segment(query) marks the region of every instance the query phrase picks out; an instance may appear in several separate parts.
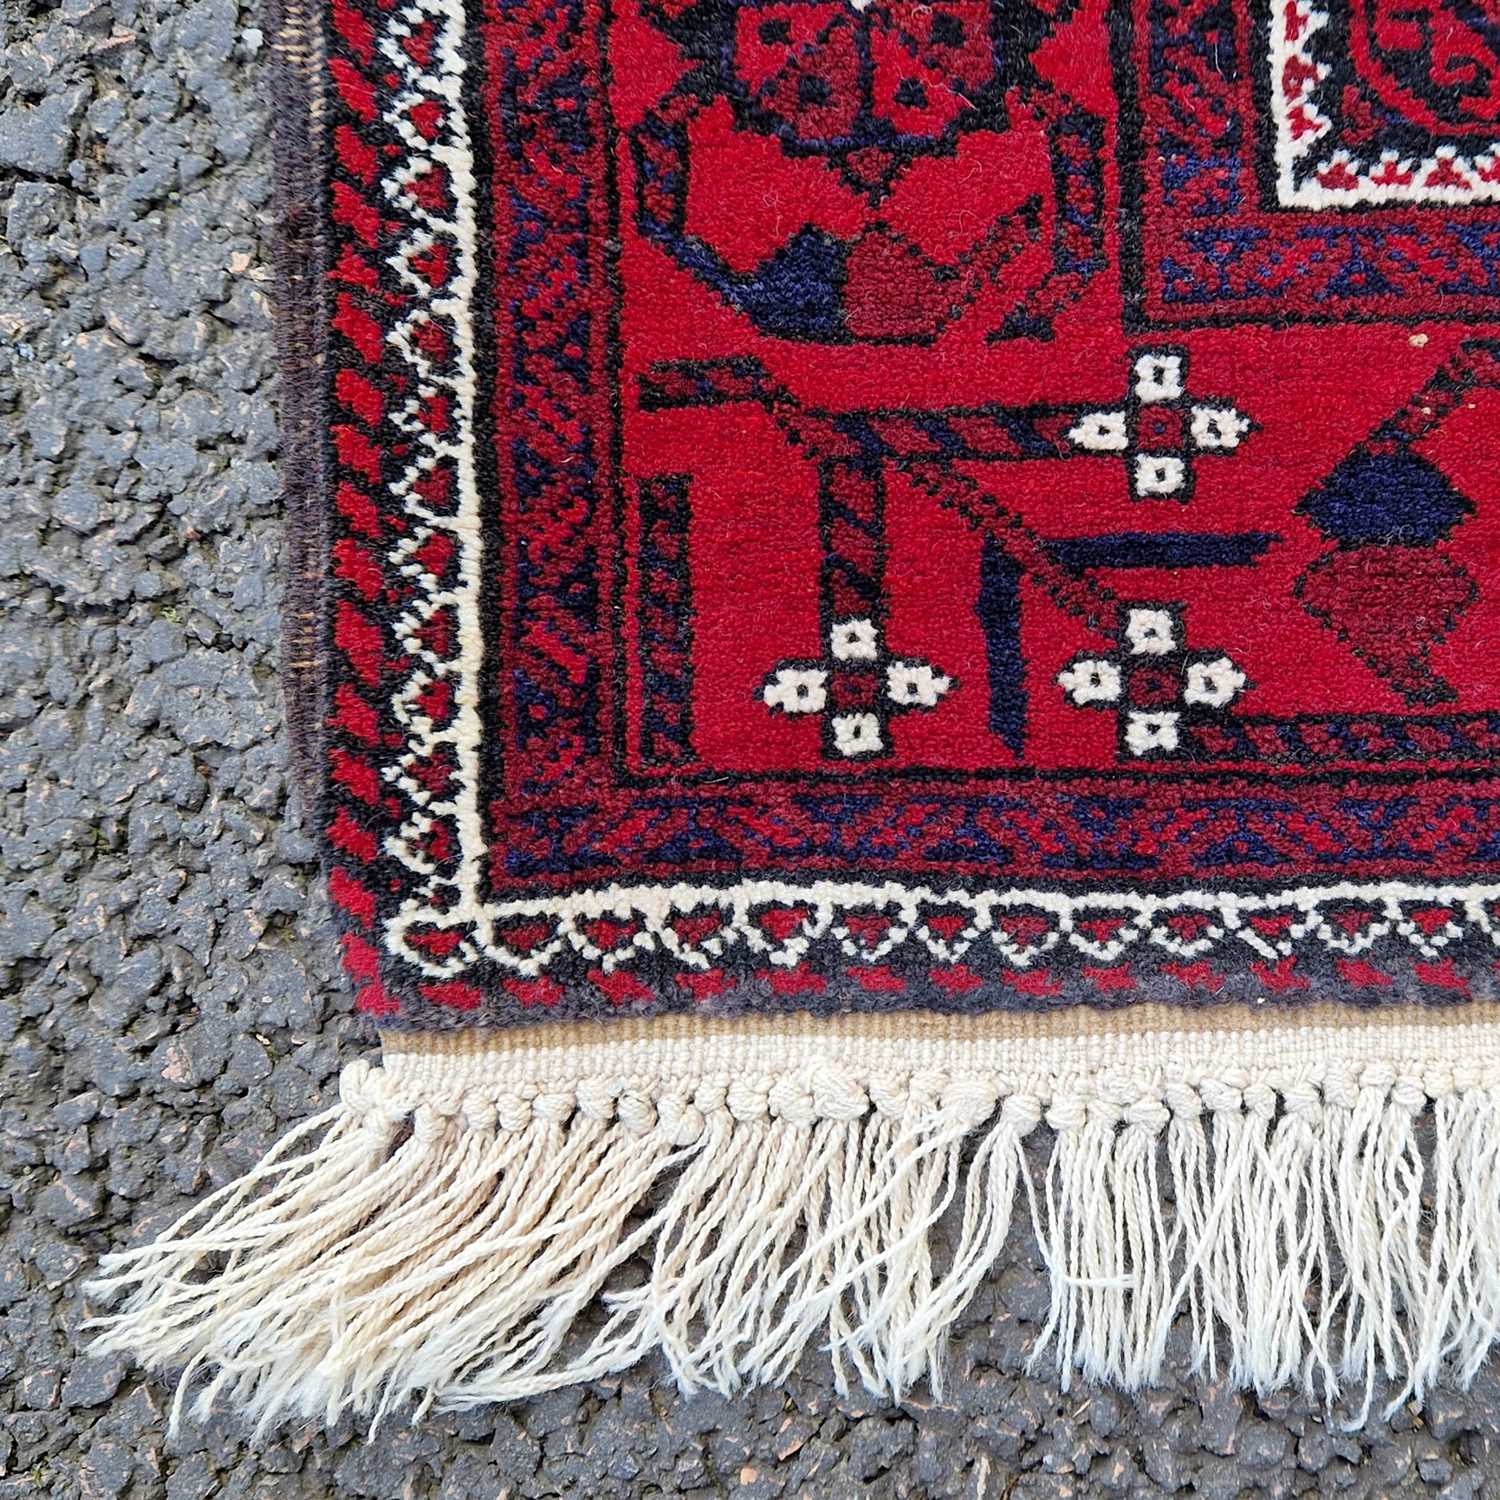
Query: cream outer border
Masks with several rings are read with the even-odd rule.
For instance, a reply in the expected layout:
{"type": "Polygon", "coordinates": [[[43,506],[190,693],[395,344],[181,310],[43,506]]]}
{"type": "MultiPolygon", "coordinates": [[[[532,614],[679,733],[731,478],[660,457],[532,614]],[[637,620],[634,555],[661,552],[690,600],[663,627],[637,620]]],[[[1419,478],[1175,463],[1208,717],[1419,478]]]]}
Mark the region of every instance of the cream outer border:
{"type": "Polygon", "coordinates": [[[658,1093],[671,1080],[771,1081],[793,1075],[985,1077],[1000,1093],[1124,1095],[1155,1092],[1170,1083],[1263,1083],[1276,1089],[1340,1079],[1352,1084],[1409,1081],[1434,1098],[1468,1087],[1500,1086],[1500,1004],[1466,1004],[1443,1008],[1406,1006],[1362,1010],[1321,1002],[1296,1011],[1270,1005],[1190,1010],[1142,1003],[1117,1013],[1079,1007],[1048,1013],[990,1012],[969,1017],[913,1012],[723,1018],[679,1015],[448,1033],[385,1033],[383,1070],[396,1093],[420,1097],[457,1088],[509,1092],[571,1093],[581,1080],[607,1083],[620,1092],[658,1093]]]}

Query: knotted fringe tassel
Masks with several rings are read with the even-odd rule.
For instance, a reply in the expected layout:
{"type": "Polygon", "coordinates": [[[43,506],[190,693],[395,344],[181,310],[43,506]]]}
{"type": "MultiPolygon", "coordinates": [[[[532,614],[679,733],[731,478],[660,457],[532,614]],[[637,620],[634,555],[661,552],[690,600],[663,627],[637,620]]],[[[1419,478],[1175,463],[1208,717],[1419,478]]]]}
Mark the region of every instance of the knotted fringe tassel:
{"type": "Polygon", "coordinates": [[[250,1175],[194,1208],[155,1243],[110,1256],[91,1292],[118,1308],[97,1321],[99,1350],[132,1350],[153,1367],[184,1368],[172,1419],[222,1400],[264,1427],[283,1415],[384,1417],[410,1400],[452,1408],[515,1398],[618,1371],[660,1349],[684,1391],[782,1380],[808,1348],[830,1351],[837,1380],[897,1398],[924,1376],[940,1392],[945,1334],[999,1258],[1019,1202],[1050,1273],[1051,1307],[1032,1360],[1131,1388],[1158,1378],[1175,1324],[1197,1369],[1261,1391],[1286,1384],[1327,1398],[1351,1392],[1362,1420],[1378,1383],[1394,1382],[1393,1408],[1441,1379],[1471,1380],[1500,1327],[1500,1087],[1428,1069],[1413,1077],[1380,1063],[1317,1077],[1254,1082],[1231,1068],[1191,1084],[1090,1075],[1035,1080],[1024,1090],[990,1072],[864,1073],[826,1062],[767,1079],[752,1072],[650,1081],[638,1073],[579,1080],[571,1090],[497,1092],[476,1068],[451,1087],[421,1073],[354,1063],[343,1074],[342,1104],[290,1134],[250,1175]]]}

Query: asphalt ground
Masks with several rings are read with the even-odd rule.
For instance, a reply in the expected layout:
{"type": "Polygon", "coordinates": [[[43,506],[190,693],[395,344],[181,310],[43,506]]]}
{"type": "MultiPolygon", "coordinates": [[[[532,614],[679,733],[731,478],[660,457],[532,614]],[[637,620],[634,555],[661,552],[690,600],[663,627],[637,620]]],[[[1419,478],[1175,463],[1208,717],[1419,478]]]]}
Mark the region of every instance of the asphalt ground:
{"type": "Polygon", "coordinates": [[[280,539],[275,372],[268,301],[271,219],[265,40],[253,10],[229,0],[72,0],[0,4],[0,820],[0,1498],[346,1497],[651,1496],[835,1497],[1438,1496],[1453,1500],[1499,1491],[1500,1387],[1493,1376],[1350,1434],[1298,1398],[1262,1400],[1190,1378],[1133,1397],[1058,1387],[1023,1370],[1046,1303],[1034,1248],[1021,1236],[959,1328],[946,1397],[889,1407],[834,1396],[826,1367],[812,1357],[785,1389],[683,1400],[654,1366],[521,1405],[363,1432],[306,1425],[252,1443],[229,1411],[169,1442],[163,1432],[169,1389],[122,1362],[81,1352],[82,1284],[98,1255],[243,1171],[287,1127],[331,1097],[340,1061],[372,1045],[340,979],[309,840],[290,791],[277,674],[280,539]]]}

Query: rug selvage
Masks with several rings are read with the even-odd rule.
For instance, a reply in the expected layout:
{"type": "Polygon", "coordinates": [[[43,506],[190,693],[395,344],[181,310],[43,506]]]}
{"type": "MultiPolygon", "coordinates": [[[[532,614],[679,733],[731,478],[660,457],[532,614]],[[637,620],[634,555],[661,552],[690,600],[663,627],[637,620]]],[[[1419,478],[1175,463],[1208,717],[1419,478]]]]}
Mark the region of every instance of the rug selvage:
{"type": "Polygon", "coordinates": [[[320,828],[323,821],[324,691],[327,659],[324,587],[328,549],[325,381],[327,328],[324,281],[329,259],[325,198],[322,7],[318,0],[264,0],[265,33],[271,40],[271,81],[275,230],[270,246],[275,289],[274,320],[280,378],[279,403],[280,469],[284,512],[281,677],[293,776],[308,822],[320,828]]]}

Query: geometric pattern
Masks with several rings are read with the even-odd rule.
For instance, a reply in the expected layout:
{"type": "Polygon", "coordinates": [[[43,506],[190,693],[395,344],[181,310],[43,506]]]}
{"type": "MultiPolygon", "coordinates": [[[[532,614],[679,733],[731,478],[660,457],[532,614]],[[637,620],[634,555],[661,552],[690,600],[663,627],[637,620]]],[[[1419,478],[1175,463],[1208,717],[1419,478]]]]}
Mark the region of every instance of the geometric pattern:
{"type": "Polygon", "coordinates": [[[1280,204],[1320,209],[1365,204],[1429,202],[1448,205],[1500,201],[1500,44],[1482,12],[1452,0],[1421,0],[1416,4],[1398,4],[1393,0],[1292,0],[1291,4],[1270,7],[1267,62],[1280,204]]]}
{"type": "Polygon", "coordinates": [[[1493,974],[1459,972],[1453,960],[1477,956],[1489,971],[1500,954],[1500,886],[1458,890],[1418,883],[1400,888],[1346,884],[1279,893],[1070,894],[1022,888],[1000,892],[883,884],[757,881],[732,886],[677,886],[670,906],[662,906],[656,886],[579,895],[562,909],[542,901],[517,901],[493,909],[475,954],[451,952],[422,963],[435,984],[468,972],[480,957],[495,968],[497,984],[525,1006],[554,1006],[563,993],[559,977],[580,973],[601,999],[647,999],[658,975],[699,1002],[731,988],[738,962],[749,964],[774,993],[818,997],[845,979],[870,994],[909,992],[931,1005],[958,1006],[998,991],[1012,998],[1173,993],[1203,998],[1244,992],[1237,969],[1259,990],[1292,996],[1326,976],[1362,994],[1421,995],[1424,985],[1447,997],[1494,994],[1493,974]]]}
{"type": "Polygon", "coordinates": [[[985,0],[735,0],[524,3],[348,0],[329,11],[326,310],[329,507],[323,809],[331,887],[361,1005],[398,1027],[661,1008],[918,1004],[970,1008],[1108,1001],[1488,996],[1500,875],[1500,682],[1483,644],[1500,633],[1494,425],[1500,418],[1500,221],[1491,199],[1487,40],[1463,101],[1433,86],[1380,6],[1156,0],[1016,12],[985,0]]]}
{"type": "Polygon", "coordinates": [[[1118,654],[1106,657],[1082,656],[1070,663],[1057,679],[1076,705],[1108,707],[1118,713],[1122,755],[1137,759],[1173,757],[1189,749],[1188,726],[1204,719],[1214,723],[1247,686],[1246,677],[1223,652],[1187,652],[1180,606],[1142,602],[1127,611],[1118,654]]]}
{"type": "Polygon", "coordinates": [[[1420,441],[1440,428],[1445,418],[1473,391],[1500,384],[1500,342],[1470,339],[1404,406],[1351,451],[1297,506],[1334,545],[1297,579],[1296,593],[1306,609],[1336,632],[1368,664],[1412,703],[1450,702],[1457,692],[1430,664],[1430,651],[1447,637],[1479,594],[1473,575],[1439,548],[1475,508],[1436,463],[1419,452],[1420,441]]]}
{"type": "Polygon", "coordinates": [[[842,0],[754,0],[729,7],[707,0],[647,4],[648,17],[691,66],[647,109],[630,135],[636,187],[635,216],[639,232],[766,334],[809,343],[931,343],[997,288],[1005,290],[989,336],[1038,335],[1104,268],[1102,121],[1066,93],[1037,76],[1031,54],[1068,7],[1036,6],[1023,24],[984,0],[937,0],[936,5],[852,4],[842,0]],[[820,163],[871,210],[858,229],[806,222],[745,266],[690,222],[703,126],[726,112],[737,132],[773,141],[786,160],[820,163]],[[885,210],[901,181],[934,161],[957,157],[975,132],[1010,136],[1023,121],[1044,136],[1054,169],[1038,191],[1019,195],[970,235],[960,230],[940,253],[885,210]],[[1050,257],[1034,253],[1050,241],[1050,257]]]}
{"type": "Polygon", "coordinates": [[[1354,318],[1492,319],[1500,309],[1500,212],[1496,179],[1493,40],[1476,10],[1445,0],[1421,0],[1406,9],[1382,0],[1303,0],[1207,5],[1201,0],[1127,0],[1113,17],[1115,77],[1121,108],[1119,139],[1127,231],[1123,243],[1126,315],[1133,326],[1177,329],[1239,320],[1328,322],[1354,318]],[[1431,53],[1385,48],[1380,38],[1420,38],[1428,27],[1441,39],[1431,53]],[[1456,63],[1468,82],[1461,88],[1442,78],[1456,63]]]}

